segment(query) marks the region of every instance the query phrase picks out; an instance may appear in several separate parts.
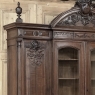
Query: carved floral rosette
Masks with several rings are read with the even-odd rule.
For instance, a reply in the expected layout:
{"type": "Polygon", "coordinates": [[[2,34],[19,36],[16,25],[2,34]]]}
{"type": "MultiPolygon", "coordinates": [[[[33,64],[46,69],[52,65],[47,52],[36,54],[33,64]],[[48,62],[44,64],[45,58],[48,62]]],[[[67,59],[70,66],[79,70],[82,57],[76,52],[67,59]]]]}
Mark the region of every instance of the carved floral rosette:
{"type": "Polygon", "coordinates": [[[30,43],[28,46],[29,49],[28,50],[27,57],[29,58],[29,62],[30,62],[32,66],[38,66],[43,62],[44,52],[45,48],[45,44],[35,40],[31,42],[30,43]]]}

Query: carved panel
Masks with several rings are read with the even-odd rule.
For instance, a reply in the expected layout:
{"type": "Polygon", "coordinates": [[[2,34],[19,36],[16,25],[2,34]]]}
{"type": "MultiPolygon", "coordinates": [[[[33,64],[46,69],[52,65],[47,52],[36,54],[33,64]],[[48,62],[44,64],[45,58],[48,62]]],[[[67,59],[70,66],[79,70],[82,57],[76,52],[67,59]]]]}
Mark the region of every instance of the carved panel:
{"type": "Polygon", "coordinates": [[[43,95],[41,94],[45,95],[45,86],[44,88],[45,82],[45,66],[46,64],[44,59],[46,55],[45,56],[46,41],[45,42],[43,41],[32,40],[32,41],[25,42],[26,54],[26,63],[25,61],[26,68],[25,66],[26,70],[26,95],[32,95],[36,93],[38,95],[43,95]],[[39,89],[38,90],[38,91],[35,90],[39,89]]]}
{"type": "Polygon", "coordinates": [[[78,13],[74,13],[60,21],[57,25],[60,26],[84,26],[82,25],[87,26],[85,25],[94,26],[95,24],[95,16],[94,15],[90,16],[91,15],[86,15],[84,16],[80,15],[79,11],[78,13]]]}
{"type": "Polygon", "coordinates": [[[95,39],[95,33],[74,33],[74,39],[95,39]]]}
{"type": "Polygon", "coordinates": [[[46,45],[45,44],[40,42],[36,40],[33,41],[28,44],[26,44],[26,48],[30,48],[28,50],[27,57],[28,57],[30,62],[33,66],[37,66],[41,64],[43,60],[45,47],[46,45]]]}
{"type": "Polygon", "coordinates": [[[84,33],[76,32],[69,32],[65,31],[59,32],[61,31],[56,31],[55,33],[54,31],[53,37],[57,39],[82,39],[80,40],[85,39],[90,39],[88,40],[92,39],[91,40],[95,39],[95,33],[90,33],[82,32],[84,33]]]}
{"type": "Polygon", "coordinates": [[[41,30],[43,31],[37,30],[25,30],[24,32],[24,36],[27,37],[27,36],[30,37],[49,37],[50,34],[49,31],[45,31],[41,30]]]}
{"type": "Polygon", "coordinates": [[[2,95],[7,95],[7,60],[2,60],[2,80],[3,78],[2,82],[3,80],[2,89],[3,87],[2,95]]]}
{"type": "Polygon", "coordinates": [[[56,38],[64,38],[62,39],[67,38],[73,38],[74,34],[73,32],[69,32],[63,31],[65,32],[56,31],[55,33],[54,31],[53,37],[56,38]]]}

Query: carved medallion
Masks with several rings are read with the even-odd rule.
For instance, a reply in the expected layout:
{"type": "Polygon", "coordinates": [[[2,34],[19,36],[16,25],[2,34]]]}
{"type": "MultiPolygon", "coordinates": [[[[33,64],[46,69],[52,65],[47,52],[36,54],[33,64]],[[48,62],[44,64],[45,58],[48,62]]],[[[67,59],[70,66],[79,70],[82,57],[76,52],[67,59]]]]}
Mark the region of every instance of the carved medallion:
{"type": "Polygon", "coordinates": [[[44,52],[45,48],[45,44],[40,42],[36,40],[33,40],[33,41],[25,46],[30,49],[28,49],[27,57],[28,57],[30,62],[32,66],[38,66],[43,62],[44,52]]]}

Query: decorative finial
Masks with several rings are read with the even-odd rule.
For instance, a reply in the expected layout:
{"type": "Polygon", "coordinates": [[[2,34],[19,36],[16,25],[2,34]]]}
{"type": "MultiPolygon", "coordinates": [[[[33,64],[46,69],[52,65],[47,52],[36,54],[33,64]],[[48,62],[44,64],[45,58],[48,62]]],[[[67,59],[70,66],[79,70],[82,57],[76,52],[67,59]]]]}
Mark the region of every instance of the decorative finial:
{"type": "Polygon", "coordinates": [[[81,8],[81,14],[84,15],[88,15],[86,14],[91,15],[92,15],[91,11],[93,7],[92,4],[92,0],[77,0],[76,4],[75,2],[75,8],[76,6],[80,8],[81,8]]]}
{"type": "Polygon", "coordinates": [[[22,8],[20,7],[20,3],[19,1],[17,5],[19,6],[16,8],[16,12],[18,17],[16,20],[17,23],[22,23],[24,21],[19,17],[22,15],[20,15],[22,12],[22,8]]]}

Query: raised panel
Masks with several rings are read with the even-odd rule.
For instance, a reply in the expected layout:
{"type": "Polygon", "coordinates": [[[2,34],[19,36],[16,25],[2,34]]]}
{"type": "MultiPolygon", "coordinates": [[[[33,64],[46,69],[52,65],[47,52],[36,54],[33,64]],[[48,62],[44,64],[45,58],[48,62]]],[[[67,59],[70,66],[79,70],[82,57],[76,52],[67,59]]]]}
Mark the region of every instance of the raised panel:
{"type": "Polygon", "coordinates": [[[44,19],[43,17],[44,21],[43,19],[44,22],[42,23],[46,24],[50,24],[50,23],[52,20],[53,19],[58,15],[56,15],[44,14],[44,19]]]}
{"type": "MultiPolygon", "coordinates": [[[[45,2],[51,1],[54,2],[59,0],[35,0],[35,1],[39,1],[40,2],[40,1],[44,1],[45,2]]],[[[19,1],[26,1],[26,0],[19,0],[19,1]]],[[[18,1],[18,0],[15,0],[15,1],[18,1]]],[[[30,1],[30,0],[27,0],[27,1],[30,1]]],[[[34,0],[31,0],[31,1],[34,1],[34,0]]]]}
{"type": "Polygon", "coordinates": [[[63,3],[43,3],[41,4],[40,2],[40,5],[37,5],[37,23],[49,24],[56,16],[62,12],[63,12],[69,9],[73,6],[73,3],[70,4],[66,3],[61,4],[63,3]]]}
{"type": "Polygon", "coordinates": [[[26,56],[25,60],[26,58],[25,66],[26,70],[25,68],[26,76],[25,74],[26,78],[26,95],[32,95],[32,94],[36,95],[40,94],[38,95],[44,95],[45,93],[45,79],[44,81],[45,75],[45,70],[44,72],[45,68],[44,58],[45,54],[46,42],[36,41],[30,41],[32,42],[28,42],[25,44],[26,50],[25,49],[26,55],[26,56]],[[38,44],[40,47],[37,48],[38,44]],[[34,46],[37,45],[36,47],[34,46]],[[32,47],[33,45],[33,49],[32,47]]]}
{"type": "Polygon", "coordinates": [[[0,0],[0,2],[4,3],[3,2],[5,3],[6,1],[8,3],[9,2],[13,2],[15,0],[0,0]]]}
{"type": "Polygon", "coordinates": [[[25,69],[25,74],[24,72],[25,80],[25,84],[24,84],[26,87],[22,89],[26,89],[26,92],[22,92],[27,94],[24,95],[39,95],[37,94],[42,95],[50,95],[51,91],[51,61],[49,61],[51,57],[50,52],[52,52],[47,50],[50,48],[50,43],[46,41],[42,41],[32,40],[30,41],[25,41],[25,54],[24,52],[25,58],[24,60],[25,64],[24,62],[25,66],[24,65],[25,69]]]}
{"type": "Polygon", "coordinates": [[[7,95],[7,60],[3,60],[2,63],[2,80],[3,78],[2,82],[2,86],[3,92],[2,90],[2,95],[7,95]]]}
{"type": "Polygon", "coordinates": [[[3,63],[0,57],[0,95],[2,95],[2,75],[3,77],[2,72],[2,63],[3,63]]]}

